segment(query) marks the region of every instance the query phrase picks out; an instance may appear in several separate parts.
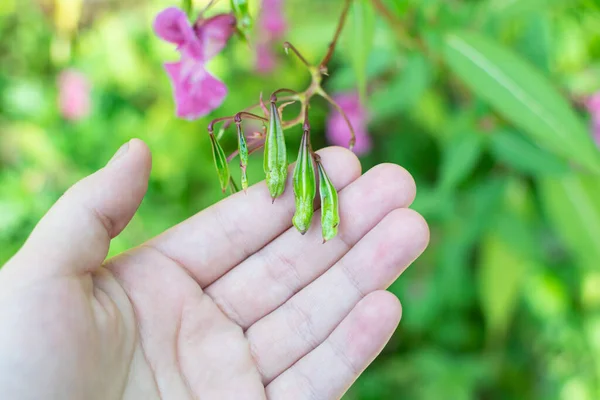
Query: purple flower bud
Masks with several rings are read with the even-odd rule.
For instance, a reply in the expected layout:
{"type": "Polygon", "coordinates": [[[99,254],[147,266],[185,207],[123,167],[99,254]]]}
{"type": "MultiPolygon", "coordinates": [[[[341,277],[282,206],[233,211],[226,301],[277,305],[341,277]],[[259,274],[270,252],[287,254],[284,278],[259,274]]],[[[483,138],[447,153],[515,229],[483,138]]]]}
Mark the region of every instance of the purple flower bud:
{"type": "Polygon", "coordinates": [[[158,14],[154,22],[154,28],[156,35],[168,42],[176,44],[181,56],[180,61],[175,63],[166,63],[165,68],[172,84],[178,117],[193,120],[206,115],[221,105],[227,93],[227,87],[207,71],[204,64],[221,51],[235,31],[235,17],[229,14],[222,14],[206,19],[198,20],[192,28],[184,11],[176,8],[167,8],[158,14]]]}
{"type": "MultiPolygon", "coordinates": [[[[372,146],[371,138],[367,130],[368,115],[366,110],[362,105],[358,93],[354,92],[337,94],[333,98],[345,113],[353,127],[356,137],[356,142],[354,148],[354,152],[359,155],[368,153],[372,146]]],[[[326,137],[331,144],[347,147],[351,136],[351,132],[343,116],[336,110],[332,108],[327,120],[326,127],[326,137]]]]}
{"type": "Polygon", "coordinates": [[[57,80],[59,94],[58,99],[60,113],[66,119],[73,121],[81,120],[89,115],[91,107],[91,101],[90,94],[91,86],[86,76],[80,72],[72,69],[62,71],[57,80]]]}

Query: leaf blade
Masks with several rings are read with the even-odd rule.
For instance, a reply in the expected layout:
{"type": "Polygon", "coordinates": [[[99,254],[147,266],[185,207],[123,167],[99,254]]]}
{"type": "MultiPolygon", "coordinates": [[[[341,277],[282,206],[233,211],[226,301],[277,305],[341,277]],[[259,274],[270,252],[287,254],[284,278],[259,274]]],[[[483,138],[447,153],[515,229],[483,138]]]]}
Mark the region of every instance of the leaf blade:
{"type": "Polygon", "coordinates": [[[600,157],[585,126],[579,119],[568,104],[541,73],[510,51],[478,34],[460,32],[446,36],[444,57],[450,67],[472,91],[492,105],[498,112],[531,137],[535,142],[557,154],[564,156],[590,170],[596,172],[600,172],[600,157]]]}
{"type": "Polygon", "coordinates": [[[348,30],[354,33],[349,41],[348,46],[352,59],[352,64],[356,77],[358,91],[362,102],[365,103],[367,88],[367,64],[372,47],[374,37],[375,25],[375,13],[369,0],[355,0],[352,6],[351,13],[351,18],[348,30]]]}

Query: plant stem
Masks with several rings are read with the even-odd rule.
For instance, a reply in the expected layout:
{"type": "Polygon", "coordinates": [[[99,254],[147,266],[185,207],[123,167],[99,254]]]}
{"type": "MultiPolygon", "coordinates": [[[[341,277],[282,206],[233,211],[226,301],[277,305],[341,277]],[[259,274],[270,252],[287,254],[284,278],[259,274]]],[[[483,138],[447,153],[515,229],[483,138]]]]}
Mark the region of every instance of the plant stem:
{"type": "MultiPolygon", "coordinates": [[[[200,14],[201,17],[207,10],[208,10],[218,2],[220,0],[211,0],[203,9],[200,14]]],[[[186,0],[191,2],[193,1],[191,0],[186,0]]]]}
{"type": "Polygon", "coordinates": [[[214,125],[219,122],[226,121],[232,121],[234,120],[234,116],[228,116],[226,117],[222,117],[212,120],[208,125],[207,129],[210,135],[211,134],[214,132],[214,125]]]}
{"type": "Polygon", "coordinates": [[[329,102],[342,116],[347,124],[350,130],[351,134],[351,138],[348,145],[348,149],[352,150],[354,146],[356,141],[356,137],[354,129],[348,117],[342,108],[325,92],[322,89],[316,92],[319,95],[329,102]]]}
{"type": "Polygon", "coordinates": [[[244,117],[250,119],[259,120],[264,122],[268,122],[268,119],[248,112],[243,111],[238,113],[234,116],[234,121],[237,123],[242,121],[242,117],[244,117]]]}
{"type": "Polygon", "coordinates": [[[319,70],[326,70],[326,67],[331,58],[333,54],[340,35],[344,26],[347,16],[352,0],[346,0],[344,8],[341,15],[333,38],[329,45],[327,53],[319,64],[319,70]]]}
{"type": "Polygon", "coordinates": [[[308,101],[307,103],[303,105],[304,118],[303,127],[303,131],[310,131],[310,125],[308,113],[309,106],[308,101]]]}
{"type": "Polygon", "coordinates": [[[417,48],[425,54],[427,54],[427,49],[424,43],[416,38],[413,40],[410,35],[403,26],[405,25],[403,21],[387,9],[386,5],[380,0],[371,0],[373,6],[378,13],[386,20],[388,24],[393,30],[399,42],[406,48],[410,50],[417,48]]]}
{"type": "MultiPolygon", "coordinates": [[[[354,146],[356,138],[354,130],[347,116],[340,106],[325,92],[321,86],[322,77],[327,74],[327,65],[334,52],[344,26],[352,0],[345,0],[344,8],[338,22],[334,36],[328,47],[327,52],[317,67],[312,66],[291,43],[285,41],[284,46],[286,52],[290,49],[311,72],[312,82],[302,93],[285,87],[272,92],[270,99],[270,103],[285,102],[279,107],[278,112],[288,105],[296,101],[301,102],[301,110],[294,119],[281,123],[285,130],[303,122],[303,129],[305,133],[310,131],[310,125],[308,113],[310,99],[317,94],[327,100],[341,114],[348,125],[351,135],[349,146],[350,150],[354,146]],[[292,93],[292,95],[277,99],[277,94],[284,92],[292,93]]],[[[232,123],[241,124],[243,117],[268,122],[269,111],[263,101],[261,92],[260,102],[247,108],[233,116],[223,117],[212,120],[208,125],[209,134],[213,134],[215,123],[225,121],[218,135],[218,140],[222,137],[225,131],[232,123]],[[267,119],[249,112],[253,109],[260,106],[267,119]]],[[[320,157],[314,152],[311,145],[310,150],[315,163],[320,163],[320,157]]],[[[264,142],[258,144],[255,148],[249,149],[248,155],[264,147],[264,142]]],[[[227,163],[239,154],[239,150],[235,150],[227,159],[227,163]]],[[[238,190],[234,182],[230,179],[230,187],[233,193],[238,190]]],[[[219,0],[212,0],[203,12],[216,3],[219,0]]]]}
{"type": "Polygon", "coordinates": [[[312,68],[310,64],[308,62],[296,48],[290,42],[286,41],[283,45],[284,49],[287,54],[290,49],[294,53],[307,68],[312,68]]]}
{"type": "Polygon", "coordinates": [[[277,100],[277,94],[283,92],[287,92],[292,93],[296,96],[291,96],[291,99],[289,100],[295,100],[299,97],[298,96],[299,93],[291,89],[285,88],[281,88],[279,89],[278,89],[271,94],[270,101],[272,102],[276,102],[277,100]]]}

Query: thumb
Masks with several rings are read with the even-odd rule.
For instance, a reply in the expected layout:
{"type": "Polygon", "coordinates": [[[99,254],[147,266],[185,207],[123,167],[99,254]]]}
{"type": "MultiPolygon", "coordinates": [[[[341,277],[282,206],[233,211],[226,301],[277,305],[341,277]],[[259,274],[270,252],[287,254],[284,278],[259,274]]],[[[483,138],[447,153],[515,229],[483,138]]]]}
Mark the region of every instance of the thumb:
{"type": "Polygon", "coordinates": [[[104,168],[76,183],[59,199],[38,224],[20,251],[7,266],[18,264],[20,268],[31,268],[35,274],[75,274],[89,272],[99,267],[107,255],[111,239],[120,233],[130,221],[140,204],[146,192],[151,165],[151,156],[148,147],[140,140],[134,139],[122,146],[104,168]]]}

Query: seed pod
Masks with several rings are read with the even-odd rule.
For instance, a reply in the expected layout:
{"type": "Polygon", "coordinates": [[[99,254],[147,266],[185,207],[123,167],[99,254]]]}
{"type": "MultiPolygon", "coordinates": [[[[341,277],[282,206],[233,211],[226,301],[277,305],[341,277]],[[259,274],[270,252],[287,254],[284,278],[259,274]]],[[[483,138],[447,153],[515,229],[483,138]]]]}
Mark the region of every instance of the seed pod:
{"type": "Polygon", "coordinates": [[[228,186],[230,178],[230,173],[226,157],[223,148],[222,148],[212,132],[209,133],[211,142],[214,161],[215,166],[217,170],[218,175],[222,191],[225,192],[228,186]]]}
{"type": "Polygon", "coordinates": [[[315,171],[310,146],[310,132],[305,130],[302,138],[298,156],[295,167],[293,177],[293,186],[295,197],[296,210],[292,220],[293,224],[301,234],[305,234],[309,228],[314,211],[313,206],[314,199],[316,195],[316,184],[315,171]]]}
{"type": "Polygon", "coordinates": [[[270,108],[270,116],[269,127],[266,138],[264,150],[264,171],[266,175],[266,182],[270,193],[273,200],[278,197],[284,192],[287,175],[287,157],[285,141],[281,120],[274,101],[272,101],[270,108]]]}
{"type": "Polygon", "coordinates": [[[229,182],[229,189],[231,194],[235,194],[235,193],[239,192],[239,190],[233,179],[230,179],[229,182]]]}
{"type": "Polygon", "coordinates": [[[321,219],[323,243],[335,237],[338,232],[338,226],[340,221],[339,216],[339,208],[337,191],[327,175],[319,159],[316,159],[319,176],[319,189],[321,201],[321,219]]]}
{"type": "Polygon", "coordinates": [[[238,147],[240,160],[241,176],[241,180],[242,190],[246,191],[248,187],[248,183],[246,171],[249,156],[248,151],[247,142],[241,127],[241,120],[240,123],[236,122],[237,129],[238,143],[238,147]]]}

